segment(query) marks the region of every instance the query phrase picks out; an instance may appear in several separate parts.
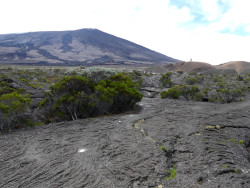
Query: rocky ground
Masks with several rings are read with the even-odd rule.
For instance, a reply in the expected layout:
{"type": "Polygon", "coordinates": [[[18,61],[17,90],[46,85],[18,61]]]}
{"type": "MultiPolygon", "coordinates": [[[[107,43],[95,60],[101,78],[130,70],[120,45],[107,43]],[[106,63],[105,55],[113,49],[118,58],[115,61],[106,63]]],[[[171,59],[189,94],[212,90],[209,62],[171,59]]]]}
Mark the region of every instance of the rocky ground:
{"type": "Polygon", "coordinates": [[[64,122],[35,127],[16,130],[9,133],[0,135],[0,187],[6,188],[17,187],[120,187],[196,187],[250,187],[250,98],[246,98],[244,102],[224,104],[219,104],[168,99],[152,98],[143,98],[136,110],[129,113],[88,119],[71,122],[64,122]],[[176,172],[171,179],[169,172],[176,172]]]}

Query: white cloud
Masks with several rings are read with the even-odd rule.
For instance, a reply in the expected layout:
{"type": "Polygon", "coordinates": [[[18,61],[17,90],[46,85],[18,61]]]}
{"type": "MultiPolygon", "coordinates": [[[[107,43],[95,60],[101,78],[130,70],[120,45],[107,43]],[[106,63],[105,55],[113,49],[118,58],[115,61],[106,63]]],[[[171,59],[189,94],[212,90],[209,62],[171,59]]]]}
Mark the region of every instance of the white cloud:
{"type": "Polygon", "coordinates": [[[231,60],[243,60],[250,61],[247,45],[250,43],[250,36],[238,36],[230,34],[224,34],[220,33],[223,29],[228,29],[234,32],[240,27],[245,27],[245,32],[250,32],[250,14],[248,0],[220,0],[227,4],[227,12],[219,6],[219,0],[191,0],[180,8],[169,3],[169,0],[129,0],[125,1],[121,0],[31,0],[0,0],[0,6],[2,9],[0,12],[1,33],[9,33],[48,30],[64,30],[86,28],[97,28],[104,31],[129,40],[177,59],[186,60],[190,59],[212,63],[222,63],[231,60]],[[195,18],[194,12],[202,14],[209,22],[205,24],[194,22],[195,18]]]}
{"type": "Polygon", "coordinates": [[[201,5],[202,11],[208,21],[212,21],[217,20],[220,15],[221,17],[221,11],[219,6],[218,5],[218,1],[220,0],[202,0],[200,1],[201,5]]]}
{"type": "Polygon", "coordinates": [[[231,7],[229,11],[224,14],[226,15],[224,15],[219,23],[223,24],[225,26],[223,27],[227,27],[231,30],[234,31],[239,27],[243,25],[249,25],[250,23],[250,19],[249,21],[250,14],[249,10],[250,2],[247,0],[231,0],[230,8],[231,7]]]}

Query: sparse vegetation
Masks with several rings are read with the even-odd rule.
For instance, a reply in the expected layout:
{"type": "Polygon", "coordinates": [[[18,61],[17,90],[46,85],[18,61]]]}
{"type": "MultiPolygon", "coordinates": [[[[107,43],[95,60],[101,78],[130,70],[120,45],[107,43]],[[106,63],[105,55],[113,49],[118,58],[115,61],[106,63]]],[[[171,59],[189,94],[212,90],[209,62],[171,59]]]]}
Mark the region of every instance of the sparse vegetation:
{"type": "Polygon", "coordinates": [[[161,95],[162,98],[171,98],[178,99],[182,96],[187,100],[205,101],[217,103],[227,103],[234,102],[243,101],[245,96],[250,90],[250,86],[248,83],[249,75],[230,75],[206,74],[208,75],[192,72],[187,75],[183,75],[177,74],[178,76],[182,78],[182,83],[177,86],[172,87],[170,91],[163,91],[161,95]],[[183,85],[184,81],[189,85],[183,85]]]}
{"type": "Polygon", "coordinates": [[[237,141],[234,139],[229,139],[229,141],[233,143],[237,141]]]}
{"type": "Polygon", "coordinates": [[[141,100],[142,96],[135,88],[140,88],[142,80],[140,73],[135,71],[128,76],[122,73],[116,74],[116,72],[110,69],[92,68],[88,69],[82,68],[70,68],[66,69],[60,68],[29,68],[25,69],[13,68],[2,68],[0,71],[0,86],[1,108],[1,124],[0,122],[1,129],[11,129],[20,125],[27,125],[31,126],[43,124],[43,121],[48,122],[82,118],[104,114],[110,114],[123,112],[134,107],[135,103],[141,100]],[[26,114],[26,112],[29,108],[29,103],[33,104],[38,102],[32,100],[29,96],[30,89],[33,92],[44,92],[44,100],[42,100],[36,105],[40,107],[39,114],[39,121],[35,122],[30,119],[36,119],[36,117],[28,117],[32,111],[26,114]],[[5,104],[7,99],[6,96],[12,96],[13,104],[12,102],[8,103],[8,109],[5,104]],[[14,81],[8,77],[14,78],[14,81]],[[130,77],[134,78],[133,82],[130,77]],[[24,105],[24,99],[26,102],[24,105]]]}
{"type": "Polygon", "coordinates": [[[171,77],[172,73],[170,72],[166,72],[168,73],[162,74],[162,76],[160,80],[162,82],[162,86],[167,87],[171,87],[173,84],[171,80],[171,77]]]}
{"type": "MultiPolygon", "coordinates": [[[[35,107],[39,107],[41,116],[41,121],[49,122],[56,121],[60,121],[64,119],[75,119],[105,114],[119,113],[132,108],[135,103],[141,99],[141,94],[136,90],[141,88],[145,76],[153,76],[153,74],[146,74],[145,72],[136,70],[132,71],[128,71],[124,74],[119,73],[117,77],[117,71],[111,69],[93,68],[88,68],[82,67],[76,68],[70,67],[66,69],[61,67],[55,68],[17,68],[14,66],[0,69],[0,96],[15,92],[23,97],[29,94],[30,91],[35,92],[40,92],[38,96],[42,97],[44,92],[44,99],[37,102],[31,98],[30,101],[34,107],[34,103],[38,103],[35,107]],[[85,79],[84,85],[79,79],[85,79]],[[66,86],[68,82],[72,87],[66,86]],[[83,84],[85,87],[76,86],[83,84]]],[[[202,74],[194,72],[187,74],[181,71],[177,73],[168,72],[161,75],[160,81],[163,87],[168,88],[160,94],[162,98],[166,98],[181,99],[197,101],[205,101],[219,103],[225,103],[243,101],[245,96],[250,93],[250,79],[249,75],[234,75],[202,74]]],[[[33,124],[23,121],[19,120],[19,124],[33,124]]],[[[35,95],[38,93],[32,93],[31,97],[35,95]]],[[[4,114],[2,108],[2,116],[4,114]]]]}
{"type": "Polygon", "coordinates": [[[161,92],[161,98],[170,98],[177,99],[181,97],[179,96],[183,96],[186,100],[195,100],[199,101],[202,100],[203,96],[198,87],[196,86],[190,86],[184,85],[176,86],[175,84],[175,86],[171,88],[166,91],[161,92]]]}
{"type": "Polygon", "coordinates": [[[222,167],[224,168],[228,168],[228,165],[223,164],[222,167]]]}
{"type": "Polygon", "coordinates": [[[142,78],[142,74],[138,71],[133,70],[135,71],[128,73],[125,74],[127,75],[131,78],[134,84],[134,86],[138,89],[140,89],[141,88],[143,79],[142,78]]]}
{"type": "Polygon", "coordinates": [[[177,172],[176,165],[172,165],[174,166],[170,168],[165,172],[169,175],[163,180],[167,180],[166,181],[170,179],[174,179],[176,176],[177,172]]]}
{"type": "Polygon", "coordinates": [[[244,144],[244,141],[243,140],[239,140],[238,143],[240,144],[244,144]]]}
{"type": "Polygon", "coordinates": [[[159,147],[162,151],[166,152],[166,150],[165,146],[159,146],[159,147]]]}

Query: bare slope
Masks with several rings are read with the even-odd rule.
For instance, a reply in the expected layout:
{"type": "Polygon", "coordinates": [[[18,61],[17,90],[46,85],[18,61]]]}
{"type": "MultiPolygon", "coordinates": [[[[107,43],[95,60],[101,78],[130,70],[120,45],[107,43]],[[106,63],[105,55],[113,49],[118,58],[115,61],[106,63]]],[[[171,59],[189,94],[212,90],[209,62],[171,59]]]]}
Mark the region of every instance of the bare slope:
{"type": "Polygon", "coordinates": [[[207,63],[199,62],[194,62],[190,61],[192,62],[180,62],[174,65],[173,70],[171,70],[175,72],[178,71],[190,72],[197,71],[206,71],[216,69],[213,66],[207,63]]]}
{"type": "Polygon", "coordinates": [[[237,71],[239,73],[249,70],[250,70],[250,62],[240,61],[234,61],[226,63],[225,63],[218,66],[218,68],[223,69],[233,69],[237,71]]]}
{"type": "Polygon", "coordinates": [[[80,29],[82,30],[70,31],[42,32],[38,32],[19,34],[0,35],[0,63],[21,63],[50,64],[85,65],[125,64],[159,64],[163,63],[176,62],[176,60],[159,53],[153,51],[139,45],[103,32],[96,29],[80,29]]]}

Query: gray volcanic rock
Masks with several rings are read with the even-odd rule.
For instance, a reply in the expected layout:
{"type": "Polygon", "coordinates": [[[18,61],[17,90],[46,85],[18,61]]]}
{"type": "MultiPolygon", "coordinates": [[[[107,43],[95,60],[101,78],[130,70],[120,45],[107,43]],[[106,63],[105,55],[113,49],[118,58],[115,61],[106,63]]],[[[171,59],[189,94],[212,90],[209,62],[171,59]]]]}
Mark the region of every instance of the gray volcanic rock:
{"type": "Polygon", "coordinates": [[[250,101],[249,97],[245,102],[223,104],[217,104],[167,99],[167,100],[145,98],[140,102],[141,110],[132,112],[128,114],[124,114],[67,122],[56,123],[38,127],[14,131],[10,133],[0,135],[0,187],[6,188],[15,187],[106,187],[112,188],[119,187],[203,187],[219,187],[223,188],[234,187],[248,188],[250,184],[250,128],[249,121],[250,101]],[[166,172],[176,166],[176,174],[173,179],[163,180],[170,175],[166,172]]]}
{"type": "Polygon", "coordinates": [[[174,59],[148,49],[134,43],[128,41],[103,32],[96,29],[80,29],[82,30],[70,31],[38,32],[19,34],[14,34],[0,35],[0,63],[15,64],[25,64],[48,65],[111,65],[115,64],[136,65],[141,64],[145,65],[158,64],[164,64],[178,61],[174,59]]]}
{"type": "MultiPolygon", "coordinates": [[[[160,99],[159,92],[168,88],[156,87],[161,85],[160,80],[161,74],[153,74],[151,75],[144,75],[141,90],[145,96],[134,110],[121,114],[104,116],[68,122],[52,123],[47,125],[22,128],[6,133],[0,133],[0,188],[25,187],[84,187],[89,188],[96,187],[121,188],[128,187],[135,188],[140,187],[145,188],[149,187],[160,188],[166,187],[209,188],[218,187],[222,188],[235,187],[250,188],[250,97],[248,92],[243,101],[223,104],[169,99],[160,99]]],[[[35,102],[41,99],[42,93],[39,88],[34,88],[19,79],[2,77],[7,82],[14,88],[25,88],[31,95],[31,102],[33,107],[38,106],[35,102]]],[[[171,77],[174,84],[180,84],[182,75],[184,79],[185,73],[173,73],[171,77]]],[[[35,117],[39,117],[39,111],[35,111],[35,117]]]]}

